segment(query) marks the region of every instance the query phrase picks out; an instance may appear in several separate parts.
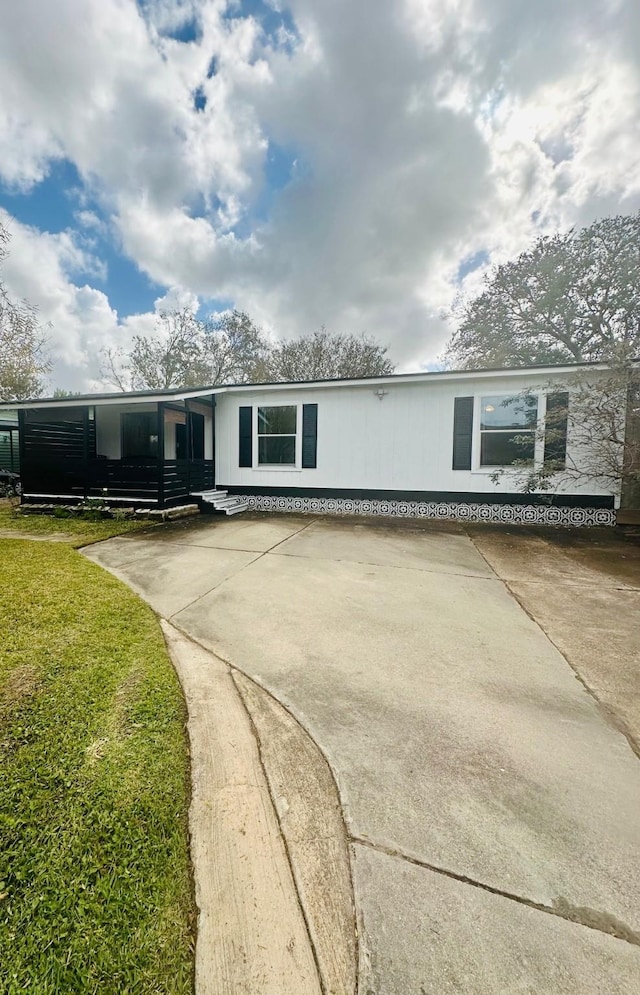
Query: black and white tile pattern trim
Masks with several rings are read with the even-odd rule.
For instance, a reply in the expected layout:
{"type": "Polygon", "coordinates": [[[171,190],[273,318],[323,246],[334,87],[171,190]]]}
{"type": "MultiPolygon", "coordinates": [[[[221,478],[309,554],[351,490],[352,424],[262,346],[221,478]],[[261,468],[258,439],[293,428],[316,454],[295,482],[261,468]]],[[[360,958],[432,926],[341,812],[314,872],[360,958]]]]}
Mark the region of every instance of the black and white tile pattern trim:
{"type": "Polygon", "coordinates": [[[250,509],[260,511],[318,514],[381,516],[426,519],[445,519],[459,521],[533,525],[580,526],[615,526],[615,512],[611,509],[554,507],[545,505],[519,505],[452,502],[419,502],[405,501],[359,500],[344,498],[284,497],[268,495],[246,495],[245,499],[250,509]]]}

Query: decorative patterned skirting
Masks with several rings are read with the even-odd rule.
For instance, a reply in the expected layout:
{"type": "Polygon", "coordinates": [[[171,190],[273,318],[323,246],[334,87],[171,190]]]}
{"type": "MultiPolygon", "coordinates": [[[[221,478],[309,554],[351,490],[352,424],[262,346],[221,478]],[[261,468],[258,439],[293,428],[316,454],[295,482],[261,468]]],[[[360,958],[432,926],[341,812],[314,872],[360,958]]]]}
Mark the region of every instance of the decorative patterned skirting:
{"type": "Polygon", "coordinates": [[[259,511],[282,512],[304,514],[323,514],[377,516],[458,521],[532,525],[578,526],[615,526],[615,511],[608,509],[569,507],[557,507],[545,505],[487,504],[482,503],[361,500],[342,498],[290,497],[267,495],[244,495],[250,509],[259,511]]]}

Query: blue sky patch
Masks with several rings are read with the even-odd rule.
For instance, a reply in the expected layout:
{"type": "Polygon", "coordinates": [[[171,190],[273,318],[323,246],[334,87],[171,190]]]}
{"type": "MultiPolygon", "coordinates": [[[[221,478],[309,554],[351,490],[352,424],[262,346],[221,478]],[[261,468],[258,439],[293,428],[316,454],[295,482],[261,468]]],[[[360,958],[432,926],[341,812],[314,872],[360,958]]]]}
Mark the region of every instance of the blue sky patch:
{"type": "Polygon", "coordinates": [[[193,98],[194,108],[197,111],[202,111],[206,108],[207,100],[206,95],[202,86],[199,86],[194,92],[193,98]]]}
{"type": "Polygon", "coordinates": [[[291,50],[291,42],[287,42],[283,45],[281,41],[281,31],[298,40],[299,36],[294,19],[290,11],[285,8],[277,9],[275,5],[264,0],[236,0],[238,1],[229,5],[226,16],[232,18],[252,16],[260,25],[266,42],[273,47],[291,50]]]}
{"type": "MultiPolygon", "coordinates": [[[[162,37],[169,38],[179,42],[187,44],[200,41],[203,33],[199,19],[191,13],[190,8],[185,8],[182,12],[184,16],[176,19],[176,24],[172,29],[167,28],[158,32],[162,37]]],[[[148,21],[153,21],[153,6],[156,0],[136,0],[138,8],[143,18],[148,21]]]]}
{"type": "Polygon", "coordinates": [[[485,250],[479,250],[479,251],[464,258],[458,268],[456,280],[459,284],[470,273],[481,267],[486,265],[489,261],[489,253],[485,250]]]}
{"type": "Polygon", "coordinates": [[[191,43],[199,41],[202,33],[200,24],[198,20],[194,18],[190,18],[184,22],[181,26],[170,31],[163,32],[164,36],[183,43],[191,43]]]}
{"type": "Polygon", "coordinates": [[[201,320],[207,320],[213,313],[217,313],[229,310],[233,310],[234,306],[233,300],[229,298],[219,297],[212,297],[200,302],[196,315],[201,320]]]}
{"type": "Polygon", "coordinates": [[[74,215],[78,208],[77,196],[84,184],[74,164],[68,159],[51,160],[48,174],[43,180],[26,192],[15,191],[0,182],[0,205],[20,222],[50,233],[60,232],[75,225],[74,215]]]}
{"type": "Polygon", "coordinates": [[[166,292],[166,288],[152,281],[147,275],[140,271],[132,260],[115,250],[111,243],[103,240],[97,253],[107,266],[108,272],[106,285],[99,286],[102,281],[93,280],[97,287],[107,293],[111,307],[117,311],[120,318],[136,313],[153,312],[155,300],[166,292]]]}
{"type": "Polygon", "coordinates": [[[19,192],[0,184],[0,204],[16,221],[52,235],[69,230],[78,245],[107,267],[106,281],[94,272],[68,272],[68,277],[81,285],[88,274],[90,284],[108,294],[110,304],[121,316],[153,309],[155,299],[163,293],[165,288],[152,282],[130,259],[123,255],[113,240],[103,214],[98,204],[86,196],[82,179],[73,162],[66,160],[52,160],[48,175],[28,192],[19,192]],[[104,227],[84,227],[79,223],[78,214],[80,210],[92,211],[104,227]]]}
{"type": "Polygon", "coordinates": [[[270,215],[276,200],[281,191],[291,182],[297,172],[297,160],[295,152],[292,148],[281,145],[275,142],[270,142],[264,162],[263,171],[263,182],[259,192],[251,207],[250,211],[234,226],[234,234],[239,238],[245,238],[252,232],[256,225],[266,221],[270,215]]]}

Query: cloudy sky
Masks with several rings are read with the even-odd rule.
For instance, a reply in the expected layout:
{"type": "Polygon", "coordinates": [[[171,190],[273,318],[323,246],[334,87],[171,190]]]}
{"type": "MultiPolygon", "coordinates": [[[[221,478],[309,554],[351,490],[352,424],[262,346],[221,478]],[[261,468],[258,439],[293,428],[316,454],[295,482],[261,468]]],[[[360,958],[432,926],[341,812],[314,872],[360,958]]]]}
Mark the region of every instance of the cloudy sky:
{"type": "Polygon", "coordinates": [[[98,351],[107,344],[125,345],[135,331],[153,330],[156,309],[186,302],[206,313],[236,306],[280,338],[307,333],[324,324],[332,331],[367,332],[388,345],[401,370],[419,369],[436,363],[450,332],[445,316],[458,296],[476,291],[486,267],[518,253],[538,234],[640,208],[640,2],[634,0],[171,0],[3,0],[0,39],[0,220],[12,231],[11,252],[1,275],[10,292],[38,304],[42,321],[49,321],[56,363],[51,386],[85,389],[96,384],[98,351]]]}

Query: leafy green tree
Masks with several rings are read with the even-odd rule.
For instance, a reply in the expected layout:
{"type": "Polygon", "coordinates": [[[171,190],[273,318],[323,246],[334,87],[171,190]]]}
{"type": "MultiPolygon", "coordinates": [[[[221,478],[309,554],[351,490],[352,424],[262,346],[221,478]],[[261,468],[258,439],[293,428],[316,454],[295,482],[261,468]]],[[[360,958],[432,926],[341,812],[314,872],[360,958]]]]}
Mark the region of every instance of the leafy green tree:
{"type": "MultiPolygon", "coordinates": [[[[25,301],[13,301],[9,295],[4,284],[0,279],[0,401],[19,400],[40,396],[44,388],[44,379],[51,367],[51,361],[46,348],[47,336],[37,320],[37,308],[25,301]]],[[[0,223],[0,263],[6,258],[8,251],[9,231],[0,223]]]]}
{"type": "Polygon", "coordinates": [[[324,327],[311,335],[277,343],[273,348],[267,362],[268,379],[275,381],[305,381],[349,377],[364,377],[392,374],[395,366],[388,356],[386,348],[365,335],[331,335],[324,327]]]}
{"type": "Polygon", "coordinates": [[[445,357],[448,365],[459,368],[513,367],[543,364],[561,364],[623,358],[640,354],[640,212],[632,216],[619,216],[598,221],[586,228],[539,238],[532,248],[511,261],[498,266],[486,277],[484,291],[462,307],[460,323],[449,344],[445,357]]]}

